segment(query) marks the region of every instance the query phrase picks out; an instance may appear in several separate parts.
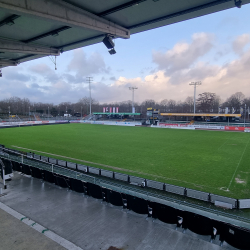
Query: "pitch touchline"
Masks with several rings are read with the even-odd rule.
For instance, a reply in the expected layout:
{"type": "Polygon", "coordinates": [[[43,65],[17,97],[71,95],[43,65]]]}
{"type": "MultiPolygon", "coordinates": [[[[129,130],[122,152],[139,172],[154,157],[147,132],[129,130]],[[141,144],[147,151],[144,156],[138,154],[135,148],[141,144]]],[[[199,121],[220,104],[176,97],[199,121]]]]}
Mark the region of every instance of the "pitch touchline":
{"type": "Polygon", "coordinates": [[[250,140],[250,137],[249,139],[242,154],[240,159],[238,163],[234,173],[227,189],[228,191],[230,187],[235,176],[236,172],[237,171],[241,161],[245,152],[250,140]]]}
{"type": "Polygon", "coordinates": [[[150,174],[137,171],[124,169],[117,167],[107,165],[98,163],[90,162],[91,161],[82,160],[65,156],[63,156],[55,154],[45,152],[32,149],[30,149],[13,145],[10,146],[21,149],[25,149],[26,150],[38,152],[44,154],[51,155],[63,158],[68,158],[66,159],[74,160],[82,162],[89,163],[91,164],[105,167],[117,170],[125,171],[133,173],[142,174],[149,176],[166,179],[166,180],[170,180],[179,181],[185,183],[191,184],[195,186],[205,187],[209,188],[213,188],[215,187],[206,186],[198,184],[197,184],[190,182],[180,180],[172,178],[165,177],[157,175],[150,174]]]}
{"type": "Polygon", "coordinates": [[[227,140],[218,148],[218,150],[223,146],[224,146],[227,141],[228,141],[229,137],[225,139],[227,140]]]}

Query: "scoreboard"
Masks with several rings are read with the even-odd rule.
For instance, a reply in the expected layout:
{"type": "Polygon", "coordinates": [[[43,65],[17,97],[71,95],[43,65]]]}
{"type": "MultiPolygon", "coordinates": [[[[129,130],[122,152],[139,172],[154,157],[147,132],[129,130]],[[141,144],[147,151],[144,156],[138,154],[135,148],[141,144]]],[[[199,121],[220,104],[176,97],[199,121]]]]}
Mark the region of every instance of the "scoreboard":
{"type": "Polygon", "coordinates": [[[158,116],[160,115],[160,109],[148,108],[147,109],[147,114],[146,112],[147,118],[147,120],[151,121],[149,122],[154,124],[158,122],[155,121],[158,120],[158,116]]]}

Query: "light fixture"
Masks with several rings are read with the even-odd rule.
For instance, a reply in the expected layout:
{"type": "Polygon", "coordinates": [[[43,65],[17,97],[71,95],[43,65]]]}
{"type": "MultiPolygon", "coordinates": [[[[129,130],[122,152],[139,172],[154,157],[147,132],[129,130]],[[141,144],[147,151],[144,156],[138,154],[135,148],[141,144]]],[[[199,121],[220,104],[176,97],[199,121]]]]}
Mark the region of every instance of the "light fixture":
{"type": "Polygon", "coordinates": [[[106,35],[104,39],[103,38],[103,42],[108,49],[113,49],[115,45],[113,41],[111,36],[110,35],[106,35]]]}
{"type": "Polygon", "coordinates": [[[235,5],[237,8],[241,8],[242,5],[242,1],[240,0],[236,1],[238,0],[235,0],[235,5]]]}
{"type": "Polygon", "coordinates": [[[103,42],[105,45],[109,50],[110,55],[116,54],[115,48],[114,50],[115,45],[112,39],[114,38],[110,35],[108,34],[104,37],[103,42]]]}
{"type": "Polygon", "coordinates": [[[110,50],[109,51],[110,55],[116,54],[116,52],[114,48],[110,50]]]}

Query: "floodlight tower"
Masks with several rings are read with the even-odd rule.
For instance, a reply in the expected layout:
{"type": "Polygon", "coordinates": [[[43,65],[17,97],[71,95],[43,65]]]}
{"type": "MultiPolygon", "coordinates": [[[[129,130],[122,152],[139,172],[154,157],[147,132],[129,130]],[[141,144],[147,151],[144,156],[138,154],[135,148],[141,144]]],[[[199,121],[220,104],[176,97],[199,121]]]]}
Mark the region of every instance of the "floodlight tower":
{"type": "Polygon", "coordinates": [[[201,81],[196,81],[198,82],[192,82],[188,85],[194,85],[194,114],[195,114],[196,100],[196,87],[197,85],[201,85],[202,84],[201,81]]]}
{"type": "Polygon", "coordinates": [[[91,82],[93,81],[93,77],[86,77],[86,79],[89,84],[89,91],[90,97],[89,101],[90,105],[90,115],[91,113],[91,82]]]}
{"type": "Polygon", "coordinates": [[[136,113],[133,111],[135,110],[134,105],[134,90],[139,89],[136,87],[129,87],[129,90],[132,90],[132,113],[136,113]]]}
{"type": "Polygon", "coordinates": [[[9,112],[9,123],[10,121],[10,106],[8,106],[9,112]]]}

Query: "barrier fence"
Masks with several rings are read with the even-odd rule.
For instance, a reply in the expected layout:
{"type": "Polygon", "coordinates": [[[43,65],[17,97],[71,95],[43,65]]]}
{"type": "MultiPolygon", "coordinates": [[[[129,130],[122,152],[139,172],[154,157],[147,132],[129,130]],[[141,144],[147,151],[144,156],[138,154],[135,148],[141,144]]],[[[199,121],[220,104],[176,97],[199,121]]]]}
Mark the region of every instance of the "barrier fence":
{"type": "MultiPolygon", "coordinates": [[[[237,208],[239,209],[250,208],[250,199],[240,200],[226,197],[208,193],[191,189],[159,182],[154,181],[134,176],[119,173],[88,166],[74,163],[49,157],[42,156],[32,153],[26,153],[27,157],[35,160],[53,164],[56,169],[56,165],[69,168],[69,169],[83,171],[84,173],[88,173],[113,179],[126,182],[133,185],[152,188],[153,189],[162,190],[167,192],[200,200],[204,201],[209,202],[218,206],[227,208],[232,209],[237,208]]],[[[0,149],[8,153],[21,154],[18,150],[14,150],[6,148],[2,145],[0,149]]]]}
{"type": "MultiPolygon", "coordinates": [[[[140,183],[143,179],[146,185],[161,189],[162,183],[135,177],[127,176],[127,180],[123,180],[131,184],[133,180],[134,185],[123,185],[119,182],[113,182],[106,179],[102,179],[97,175],[111,178],[111,172],[115,178],[119,173],[90,167],[83,165],[76,165],[75,170],[68,167],[56,165],[38,159],[29,154],[25,155],[18,152],[3,148],[0,151],[0,158],[7,160],[13,165],[13,170],[20,171],[25,174],[30,175],[36,178],[44,179],[44,181],[50,182],[62,187],[71,189],[77,192],[84,193],[93,197],[110,203],[117,206],[123,206],[123,208],[128,209],[140,214],[146,214],[150,217],[161,220],[166,223],[176,224],[177,227],[181,227],[185,230],[188,229],[198,234],[205,235],[210,235],[212,241],[218,234],[221,242],[225,241],[233,246],[243,250],[249,249],[250,239],[250,219],[242,217],[194,204],[161,195],[152,190],[140,188],[136,183],[140,183]],[[91,176],[78,171],[89,172],[89,168],[92,172],[100,173],[95,176],[91,176]],[[227,222],[230,217],[230,223],[227,222]]],[[[203,201],[206,197],[198,191],[190,189],[184,189],[183,192],[193,197],[200,197],[203,201]]],[[[172,190],[179,193],[181,189],[175,189],[175,185],[170,187],[163,183],[162,190],[172,190]]],[[[217,195],[209,194],[209,199],[213,202],[220,198],[217,195]]],[[[247,200],[239,200],[240,206],[248,206],[247,200]]],[[[127,175],[120,174],[121,178],[127,175]]],[[[231,199],[232,205],[235,200],[231,199]]]]}
{"type": "MultiPolygon", "coordinates": [[[[52,164],[56,172],[59,166],[68,168],[72,170],[77,170],[87,174],[92,174],[97,176],[101,176],[115,180],[123,181],[132,185],[151,188],[153,189],[160,190],[179,195],[200,200],[211,203],[218,206],[231,209],[235,208],[240,209],[250,208],[250,199],[246,199],[240,200],[226,197],[209,193],[191,189],[159,182],[146,179],[139,177],[119,173],[102,169],[79,164],[74,163],[49,157],[42,156],[32,153],[26,153],[27,158],[34,159],[34,160],[52,164]]],[[[9,149],[1,145],[0,149],[8,153],[19,154],[21,155],[20,151],[9,149]]],[[[29,160],[24,158],[23,158],[24,161],[29,160]]]]}

